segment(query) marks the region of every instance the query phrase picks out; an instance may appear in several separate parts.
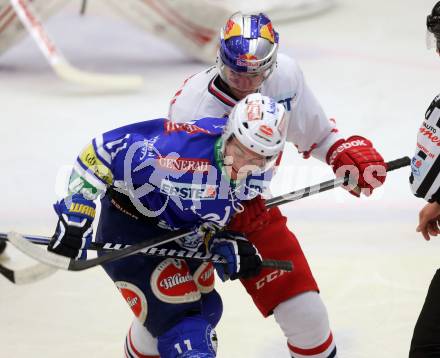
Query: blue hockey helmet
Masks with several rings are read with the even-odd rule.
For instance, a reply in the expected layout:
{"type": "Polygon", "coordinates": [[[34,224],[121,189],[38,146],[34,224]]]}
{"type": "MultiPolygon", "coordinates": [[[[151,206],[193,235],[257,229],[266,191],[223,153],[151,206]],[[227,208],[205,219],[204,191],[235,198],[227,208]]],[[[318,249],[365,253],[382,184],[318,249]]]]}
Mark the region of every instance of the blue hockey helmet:
{"type": "Polygon", "coordinates": [[[217,64],[220,75],[225,82],[228,83],[227,77],[225,73],[225,66],[235,72],[246,74],[263,74],[264,79],[268,77],[272,71],[276,61],[279,39],[279,35],[274,29],[270,20],[265,14],[261,13],[257,15],[247,15],[237,12],[230,17],[225,26],[221,29],[220,40],[220,45],[217,57],[217,64]]]}

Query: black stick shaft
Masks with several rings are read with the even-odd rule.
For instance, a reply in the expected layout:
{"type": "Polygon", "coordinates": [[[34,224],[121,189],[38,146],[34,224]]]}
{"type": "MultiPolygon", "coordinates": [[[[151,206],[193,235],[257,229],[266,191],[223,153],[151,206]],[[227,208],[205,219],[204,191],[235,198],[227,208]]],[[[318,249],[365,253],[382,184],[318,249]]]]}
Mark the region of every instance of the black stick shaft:
{"type": "MultiPolygon", "coordinates": [[[[201,252],[193,252],[185,250],[179,250],[153,247],[148,249],[141,250],[138,254],[142,254],[147,256],[180,258],[197,260],[215,263],[226,263],[226,260],[220,256],[215,254],[204,254],[201,252]]],[[[292,271],[293,267],[292,262],[283,260],[264,259],[262,262],[262,267],[276,269],[286,271],[292,271]]],[[[103,243],[96,243],[92,242],[88,250],[103,250],[108,252],[115,251],[127,248],[132,245],[128,245],[103,243]]],[[[24,238],[34,244],[43,245],[48,245],[50,241],[50,237],[26,235],[23,235],[24,238]]],[[[0,240],[7,240],[7,235],[3,233],[0,233],[0,240]]],[[[1,266],[0,269],[0,274],[1,273],[1,266]]]]}
{"type": "Polygon", "coordinates": [[[403,167],[408,166],[411,164],[411,159],[407,156],[401,158],[387,162],[387,172],[395,170],[403,167]]]}
{"type": "MultiPolygon", "coordinates": [[[[297,200],[339,187],[347,183],[347,178],[340,177],[307,187],[285,194],[266,200],[266,206],[269,208],[280,205],[297,200]]],[[[410,165],[410,158],[406,156],[386,163],[388,172],[410,165]]]]}

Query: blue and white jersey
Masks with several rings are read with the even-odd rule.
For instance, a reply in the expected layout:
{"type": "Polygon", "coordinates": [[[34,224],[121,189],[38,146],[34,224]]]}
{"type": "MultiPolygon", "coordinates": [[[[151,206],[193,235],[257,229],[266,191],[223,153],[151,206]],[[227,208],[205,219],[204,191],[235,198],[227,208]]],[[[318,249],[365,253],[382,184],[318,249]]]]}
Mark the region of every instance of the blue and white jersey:
{"type": "Polygon", "coordinates": [[[226,226],[233,214],[242,210],[241,201],[251,199],[268,188],[272,173],[268,172],[250,176],[245,180],[237,182],[230,180],[224,170],[221,151],[222,144],[221,133],[228,118],[204,118],[197,121],[185,123],[175,123],[163,118],[129,125],[108,132],[95,138],[78,156],[71,178],[69,188],[70,193],[81,193],[87,198],[93,200],[104,194],[109,185],[127,195],[139,213],[145,216],[157,218],[162,226],[170,229],[185,228],[193,228],[207,222],[215,224],[221,227],[226,226]]]}

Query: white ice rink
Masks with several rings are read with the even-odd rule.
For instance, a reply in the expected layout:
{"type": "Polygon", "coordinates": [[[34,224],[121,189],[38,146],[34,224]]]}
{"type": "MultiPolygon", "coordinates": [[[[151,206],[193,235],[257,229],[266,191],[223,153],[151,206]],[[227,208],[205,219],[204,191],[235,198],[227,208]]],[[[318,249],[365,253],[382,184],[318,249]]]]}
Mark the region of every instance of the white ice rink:
{"type": "MultiPolygon", "coordinates": [[[[80,19],[71,8],[48,21],[48,28],[70,61],[82,69],[139,74],[145,78],[145,84],[140,92],[128,94],[108,94],[70,85],[55,76],[30,38],[0,57],[0,232],[13,231],[51,236],[57,221],[51,205],[62,191],[62,179],[80,149],[96,134],[128,123],[164,116],[167,112],[168,102],[185,78],[205,67],[190,60],[173,47],[118,20],[98,17],[92,14],[80,19]]],[[[425,202],[412,197],[408,183],[408,167],[389,174],[384,187],[369,199],[354,199],[341,188],[287,205],[283,209],[309,260],[328,310],[340,358],[406,358],[413,328],[431,279],[440,262],[438,241],[425,242],[415,231],[418,212],[425,202]]],[[[339,0],[339,6],[328,13],[307,20],[278,24],[282,51],[297,57],[309,83],[328,115],[335,118],[342,133],[363,135],[371,139],[387,161],[413,153],[417,131],[429,103],[439,91],[440,59],[425,49],[425,19],[435,0],[339,0]]],[[[131,320],[131,312],[102,270],[98,268],[80,273],[59,272],[44,281],[29,286],[15,286],[0,278],[0,357],[122,357],[124,339],[131,320]]],[[[273,318],[263,319],[239,284],[228,282],[217,286],[224,299],[224,316],[218,328],[220,358],[276,358],[288,357],[285,341],[273,318]]],[[[302,161],[290,144],[282,168],[273,186],[274,192],[279,194],[332,178],[331,169],[315,160],[302,161]]],[[[10,266],[20,266],[30,262],[12,249],[8,249],[10,266]]]]}

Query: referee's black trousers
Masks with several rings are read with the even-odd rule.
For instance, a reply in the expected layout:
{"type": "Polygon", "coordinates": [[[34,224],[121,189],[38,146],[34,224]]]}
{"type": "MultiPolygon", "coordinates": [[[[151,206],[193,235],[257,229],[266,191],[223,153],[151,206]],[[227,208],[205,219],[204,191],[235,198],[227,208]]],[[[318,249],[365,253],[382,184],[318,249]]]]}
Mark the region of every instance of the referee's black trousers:
{"type": "Polygon", "coordinates": [[[435,274],[431,282],[423,307],[421,311],[414,330],[410,349],[409,358],[440,358],[440,268],[435,274]]]}

